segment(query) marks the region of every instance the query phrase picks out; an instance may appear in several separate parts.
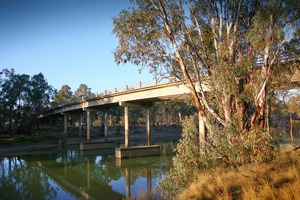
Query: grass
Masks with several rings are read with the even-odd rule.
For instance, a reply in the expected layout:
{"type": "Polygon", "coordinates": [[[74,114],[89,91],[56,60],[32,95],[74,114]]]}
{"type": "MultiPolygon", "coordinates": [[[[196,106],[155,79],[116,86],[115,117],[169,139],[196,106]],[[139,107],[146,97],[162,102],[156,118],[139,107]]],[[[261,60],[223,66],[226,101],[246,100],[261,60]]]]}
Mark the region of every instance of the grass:
{"type": "Polygon", "coordinates": [[[192,183],[180,194],[175,198],[179,200],[197,199],[236,200],[253,200],[268,199],[272,200],[283,199],[300,199],[300,150],[295,151],[291,150],[287,150],[282,152],[278,159],[271,163],[251,164],[240,167],[236,169],[228,169],[218,168],[211,171],[199,174],[197,181],[192,183]]]}

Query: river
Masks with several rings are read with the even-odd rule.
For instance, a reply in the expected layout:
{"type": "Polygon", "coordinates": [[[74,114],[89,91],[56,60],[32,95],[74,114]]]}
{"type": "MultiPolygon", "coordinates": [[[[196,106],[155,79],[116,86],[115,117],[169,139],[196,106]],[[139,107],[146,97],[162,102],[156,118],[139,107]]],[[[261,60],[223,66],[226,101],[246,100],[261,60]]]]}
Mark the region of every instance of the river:
{"type": "Polygon", "coordinates": [[[172,165],[172,158],[173,154],[172,150],[175,146],[175,142],[170,142],[166,143],[161,143],[161,156],[124,159],[119,159],[115,158],[115,149],[87,151],[80,151],[77,147],[57,148],[20,153],[4,157],[0,157],[1,161],[0,169],[0,199],[27,199],[117,199],[134,198],[148,193],[152,193],[154,188],[162,177],[167,173],[172,165]]]}

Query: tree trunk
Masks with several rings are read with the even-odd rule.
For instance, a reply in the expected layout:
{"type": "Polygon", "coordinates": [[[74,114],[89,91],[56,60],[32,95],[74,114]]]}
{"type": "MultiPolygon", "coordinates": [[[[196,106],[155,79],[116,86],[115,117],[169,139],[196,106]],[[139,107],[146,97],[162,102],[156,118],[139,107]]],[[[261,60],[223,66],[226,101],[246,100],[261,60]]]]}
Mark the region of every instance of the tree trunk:
{"type": "MultiPolygon", "coordinates": [[[[186,66],[183,61],[182,57],[175,41],[173,33],[169,23],[168,17],[162,0],[160,0],[159,5],[160,3],[161,9],[159,9],[152,1],[152,3],[158,11],[159,12],[164,23],[165,28],[168,34],[169,39],[172,44],[175,54],[175,56],[182,72],[184,78],[187,82],[190,88],[195,104],[195,105],[203,120],[205,124],[208,129],[211,129],[211,125],[210,125],[207,117],[196,90],[195,85],[187,71],[186,66]]],[[[206,141],[206,138],[203,139],[206,141]]]]}

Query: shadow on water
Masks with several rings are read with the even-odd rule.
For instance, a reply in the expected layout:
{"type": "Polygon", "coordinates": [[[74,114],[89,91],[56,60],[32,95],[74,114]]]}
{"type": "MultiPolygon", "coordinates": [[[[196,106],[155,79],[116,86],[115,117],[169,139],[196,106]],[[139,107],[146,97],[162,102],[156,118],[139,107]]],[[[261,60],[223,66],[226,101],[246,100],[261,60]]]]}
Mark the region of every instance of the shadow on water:
{"type": "Polygon", "coordinates": [[[81,151],[77,148],[57,149],[53,149],[29,152],[13,156],[1,157],[0,170],[0,199],[123,199],[127,197],[134,197],[140,192],[151,192],[158,182],[169,170],[172,164],[172,150],[175,146],[175,142],[161,143],[161,156],[137,158],[125,159],[116,159],[114,149],[89,151],[81,151]]]}

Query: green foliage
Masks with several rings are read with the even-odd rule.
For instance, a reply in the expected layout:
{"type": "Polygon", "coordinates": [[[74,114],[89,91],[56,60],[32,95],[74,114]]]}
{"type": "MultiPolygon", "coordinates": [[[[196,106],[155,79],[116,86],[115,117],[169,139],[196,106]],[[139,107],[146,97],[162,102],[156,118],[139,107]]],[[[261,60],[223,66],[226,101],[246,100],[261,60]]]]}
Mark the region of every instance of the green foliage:
{"type": "MultiPolygon", "coordinates": [[[[271,161],[277,155],[278,151],[275,141],[269,133],[261,130],[258,126],[249,131],[244,133],[232,126],[224,130],[215,130],[214,134],[211,135],[209,139],[213,141],[214,146],[206,148],[206,155],[210,157],[217,162],[213,164],[218,164],[222,163],[224,166],[228,166],[235,167],[247,163],[264,162],[271,161]]],[[[206,166],[211,167],[208,163],[206,166]]]]}
{"type": "Polygon", "coordinates": [[[63,85],[59,91],[57,93],[54,98],[53,102],[55,105],[61,103],[67,102],[71,100],[72,95],[71,88],[67,85],[63,85]]]}
{"type": "Polygon", "coordinates": [[[157,188],[161,193],[165,197],[168,199],[173,196],[173,197],[184,189],[184,188],[188,183],[196,178],[195,174],[197,174],[199,170],[200,162],[200,150],[199,145],[197,141],[197,129],[195,125],[195,121],[192,117],[184,120],[182,126],[183,126],[182,137],[179,141],[176,147],[176,155],[173,159],[173,167],[164,179],[161,180],[157,188]]]}
{"type": "Polygon", "coordinates": [[[170,77],[174,77],[187,82],[191,89],[194,102],[209,132],[206,145],[200,148],[198,143],[197,130],[193,121],[185,123],[182,139],[178,144],[174,161],[174,167],[166,178],[162,182],[160,187],[171,196],[179,192],[192,179],[195,172],[220,165],[236,167],[245,163],[269,161],[276,156],[277,150],[275,142],[270,134],[270,121],[271,103],[274,91],[279,79],[290,81],[282,72],[288,70],[277,70],[293,63],[293,68],[299,64],[299,7],[296,1],[250,1],[246,0],[238,1],[180,1],[174,0],[156,1],[132,0],[134,7],[120,13],[113,21],[115,26],[113,32],[119,40],[119,44],[114,53],[117,64],[129,62],[143,66],[148,66],[153,73],[170,77]],[[202,89],[204,84],[209,88],[209,92],[202,89]],[[194,90],[198,85],[200,90],[194,90]]]}
{"type": "Polygon", "coordinates": [[[183,130],[182,137],[179,141],[176,147],[176,155],[173,159],[173,167],[164,179],[162,179],[157,188],[165,198],[170,199],[179,193],[191,182],[197,178],[197,174],[201,171],[209,170],[217,166],[229,167],[234,168],[247,163],[258,163],[271,161],[276,158],[279,152],[275,141],[268,132],[264,132],[258,127],[254,128],[248,132],[244,133],[234,126],[229,127],[225,129],[215,129],[210,135],[208,139],[209,141],[204,147],[200,147],[198,137],[196,123],[197,118],[191,117],[183,121],[183,130]]]}
{"type": "Polygon", "coordinates": [[[90,88],[85,84],[80,84],[79,88],[75,91],[72,97],[72,98],[76,100],[77,99],[83,97],[92,98],[96,96],[95,94],[91,92],[91,88],[90,88]]]}
{"type": "Polygon", "coordinates": [[[1,77],[0,92],[0,130],[7,132],[11,134],[17,131],[22,130],[23,133],[29,133],[37,117],[41,114],[48,108],[50,104],[50,100],[53,95],[53,88],[47,82],[42,74],[40,73],[31,77],[25,74],[16,74],[14,70],[5,69],[0,72],[1,77]]]}
{"type": "Polygon", "coordinates": [[[143,68],[147,66],[151,72],[160,77],[175,77],[180,80],[184,80],[191,89],[196,108],[203,114],[208,130],[217,123],[230,127],[237,115],[240,120],[240,128],[250,129],[258,124],[262,126],[267,123],[268,112],[266,108],[269,92],[274,90],[274,83],[281,78],[290,82],[290,79],[283,77],[281,73],[275,73],[275,68],[285,68],[292,59],[299,66],[299,7],[296,1],[285,0],[281,1],[251,1],[247,0],[235,1],[195,1],[189,0],[185,1],[173,0],[158,1],[132,0],[133,7],[126,10],[121,11],[117,17],[113,18],[114,27],[113,32],[120,42],[114,52],[116,63],[122,63],[131,62],[143,68]],[[200,92],[193,91],[199,83],[204,83],[210,90],[209,94],[204,90],[200,92]],[[209,117],[214,117],[210,122],[209,117]],[[194,82],[189,80],[198,80],[194,82]]]}
{"type": "Polygon", "coordinates": [[[155,102],[155,107],[154,105],[151,109],[151,114],[152,118],[151,120],[153,124],[158,124],[162,123],[167,124],[174,124],[182,121],[181,120],[181,119],[194,114],[196,110],[196,109],[193,104],[194,103],[189,102],[189,99],[176,99],[172,100],[159,102],[155,102]]]}

